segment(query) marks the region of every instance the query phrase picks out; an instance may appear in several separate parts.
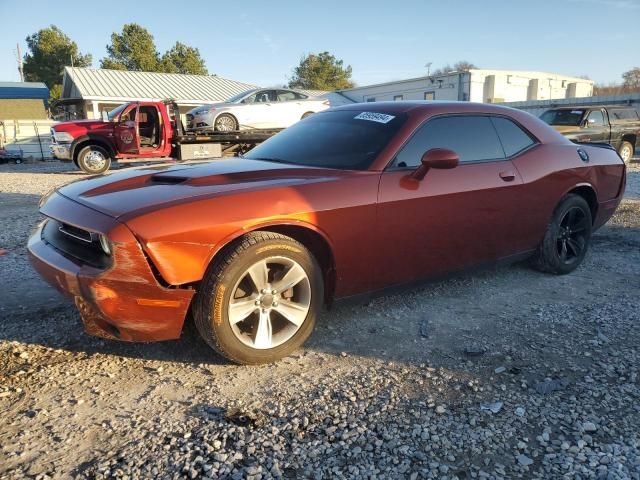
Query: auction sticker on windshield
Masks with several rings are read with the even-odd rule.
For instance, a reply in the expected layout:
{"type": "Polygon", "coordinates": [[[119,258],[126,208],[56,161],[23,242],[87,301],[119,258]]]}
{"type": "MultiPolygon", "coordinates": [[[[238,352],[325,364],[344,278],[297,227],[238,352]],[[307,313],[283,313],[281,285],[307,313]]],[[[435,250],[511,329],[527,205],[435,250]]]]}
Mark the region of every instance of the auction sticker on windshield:
{"type": "Polygon", "coordinates": [[[395,116],[380,113],[368,112],[363,112],[354,117],[355,119],[367,120],[385,124],[395,118],[395,116]]]}

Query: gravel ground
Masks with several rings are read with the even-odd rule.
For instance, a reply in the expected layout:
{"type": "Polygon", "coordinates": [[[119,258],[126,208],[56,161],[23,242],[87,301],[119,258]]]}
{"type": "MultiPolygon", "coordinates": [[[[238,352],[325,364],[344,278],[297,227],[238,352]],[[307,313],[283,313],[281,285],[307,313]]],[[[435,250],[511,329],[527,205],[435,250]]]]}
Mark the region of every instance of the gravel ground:
{"type": "Polygon", "coordinates": [[[24,243],[37,220],[37,200],[51,187],[83,177],[60,163],[42,165],[0,166],[0,306],[0,478],[335,478],[599,478],[605,479],[640,478],[640,332],[640,164],[630,167],[626,197],[614,218],[595,235],[587,261],[573,274],[561,277],[541,274],[519,265],[468,274],[359,305],[341,305],[324,314],[306,348],[277,364],[255,367],[232,366],[213,353],[189,326],[179,341],[151,344],[123,344],[85,336],[75,309],[39,279],[28,264],[24,243]]]}

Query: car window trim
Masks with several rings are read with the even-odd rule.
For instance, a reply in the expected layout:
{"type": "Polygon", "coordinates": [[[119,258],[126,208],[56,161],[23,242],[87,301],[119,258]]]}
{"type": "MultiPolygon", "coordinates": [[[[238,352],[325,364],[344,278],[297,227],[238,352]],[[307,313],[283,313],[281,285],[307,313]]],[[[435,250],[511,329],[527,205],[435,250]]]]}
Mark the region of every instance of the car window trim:
{"type": "Polygon", "coordinates": [[[592,109],[592,111],[591,109],[586,117],[587,121],[588,121],[592,114],[596,113],[600,113],[600,114],[602,118],[602,123],[596,125],[601,126],[605,126],[607,120],[604,113],[603,109],[592,109]]]}
{"type": "Polygon", "coordinates": [[[493,159],[485,159],[460,162],[458,166],[462,166],[470,164],[485,163],[511,160],[518,156],[539,145],[541,141],[527,129],[518,121],[506,115],[489,113],[474,113],[464,112],[462,113],[443,113],[432,116],[425,120],[420,124],[397,150],[385,167],[383,171],[415,170],[417,166],[398,167],[393,165],[396,160],[398,155],[418,132],[423,127],[432,120],[445,117],[489,117],[504,118],[511,121],[524,131],[533,142],[533,143],[526,148],[519,151],[510,156],[506,156],[502,141],[492,121],[491,124],[500,143],[500,147],[505,154],[505,158],[493,159]]]}

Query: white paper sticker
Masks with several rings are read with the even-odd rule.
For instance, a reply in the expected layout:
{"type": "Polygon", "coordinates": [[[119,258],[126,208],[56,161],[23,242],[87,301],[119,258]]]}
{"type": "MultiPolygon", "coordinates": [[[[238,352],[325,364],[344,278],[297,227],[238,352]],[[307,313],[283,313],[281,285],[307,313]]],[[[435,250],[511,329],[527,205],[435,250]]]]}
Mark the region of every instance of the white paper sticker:
{"type": "Polygon", "coordinates": [[[391,115],[381,113],[367,112],[363,112],[354,117],[355,119],[367,120],[385,124],[396,117],[391,115]]]}

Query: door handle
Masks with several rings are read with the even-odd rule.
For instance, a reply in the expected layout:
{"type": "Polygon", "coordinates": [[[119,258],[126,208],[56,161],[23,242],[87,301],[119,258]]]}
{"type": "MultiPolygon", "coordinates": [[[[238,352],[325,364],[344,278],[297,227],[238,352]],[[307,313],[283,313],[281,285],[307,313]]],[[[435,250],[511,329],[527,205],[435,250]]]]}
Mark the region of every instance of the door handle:
{"type": "Polygon", "coordinates": [[[499,175],[501,179],[507,182],[510,182],[514,180],[515,178],[515,173],[512,171],[502,171],[504,172],[500,172],[499,175]]]}

